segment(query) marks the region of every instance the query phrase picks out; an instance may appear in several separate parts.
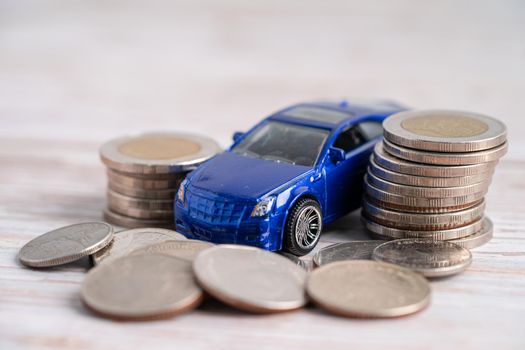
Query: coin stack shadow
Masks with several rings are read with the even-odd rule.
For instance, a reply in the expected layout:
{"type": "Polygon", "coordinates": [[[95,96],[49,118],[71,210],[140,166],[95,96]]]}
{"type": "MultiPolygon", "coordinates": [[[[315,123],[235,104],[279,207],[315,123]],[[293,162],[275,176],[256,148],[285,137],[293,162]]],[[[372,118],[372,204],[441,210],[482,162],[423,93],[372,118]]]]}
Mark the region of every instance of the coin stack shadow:
{"type": "Polygon", "coordinates": [[[446,144],[440,152],[419,148],[412,144],[410,148],[397,141],[401,138],[388,132],[385,127],[385,139],[377,144],[371,157],[369,166],[365,179],[365,196],[363,201],[362,220],[369,232],[376,238],[385,239],[422,238],[436,240],[449,240],[467,248],[474,248],[487,242],[492,236],[492,222],[484,216],[485,203],[484,197],[488,190],[495,167],[500,157],[504,155],[507,149],[506,138],[501,139],[499,144],[486,149],[464,152],[446,150],[446,144]]]}

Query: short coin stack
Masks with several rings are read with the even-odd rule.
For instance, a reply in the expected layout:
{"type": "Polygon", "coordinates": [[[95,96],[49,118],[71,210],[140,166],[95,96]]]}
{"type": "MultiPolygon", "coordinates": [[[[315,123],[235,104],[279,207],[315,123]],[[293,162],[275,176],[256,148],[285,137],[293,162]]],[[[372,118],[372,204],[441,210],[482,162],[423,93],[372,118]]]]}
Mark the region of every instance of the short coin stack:
{"type": "Polygon", "coordinates": [[[383,123],[385,140],[376,145],[365,180],[366,195],[363,205],[363,220],[367,228],[377,238],[388,239],[411,238],[423,238],[435,240],[450,240],[466,248],[473,248],[487,242],[492,237],[492,222],[484,216],[485,198],[497,161],[507,152],[506,126],[496,119],[473,113],[443,110],[401,112],[389,118],[383,123]]]}
{"type": "Polygon", "coordinates": [[[100,150],[100,155],[103,162],[107,167],[108,183],[107,197],[108,201],[108,207],[104,214],[105,220],[113,224],[129,228],[150,227],[173,227],[174,198],[180,183],[188,172],[220,151],[219,145],[214,141],[206,137],[191,134],[168,132],[154,132],[131,137],[124,137],[112,140],[104,144],[100,150]]]}

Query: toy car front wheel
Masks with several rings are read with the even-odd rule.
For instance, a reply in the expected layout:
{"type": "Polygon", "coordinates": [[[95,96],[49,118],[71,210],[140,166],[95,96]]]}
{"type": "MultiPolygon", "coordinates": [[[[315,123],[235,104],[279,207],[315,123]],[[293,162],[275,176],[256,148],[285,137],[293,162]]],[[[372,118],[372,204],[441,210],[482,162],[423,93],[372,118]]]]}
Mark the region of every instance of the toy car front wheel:
{"type": "Polygon", "coordinates": [[[286,251],[299,256],[309,253],[317,244],[322,230],[322,217],[320,205],[315,200],[308,198],[302,198],[292,208],[289,213],[285,227],[283,247],[286,251]]]}

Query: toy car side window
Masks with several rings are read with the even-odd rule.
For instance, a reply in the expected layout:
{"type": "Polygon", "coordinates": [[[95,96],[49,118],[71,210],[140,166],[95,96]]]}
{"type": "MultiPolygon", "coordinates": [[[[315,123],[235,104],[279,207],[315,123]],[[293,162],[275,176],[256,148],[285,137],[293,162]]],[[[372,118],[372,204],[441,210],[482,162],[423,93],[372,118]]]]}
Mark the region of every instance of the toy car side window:
{"type": "Polygon", "coordinates": [[[359,124],[359,128],[361,133],[367,140],[371,140],[375,138],[383,133],[382,123],[381,122],[373,121],[364,121],[360,123],[359,124]]]}
{"type": "Polygon", "coordinates": [[[367,142],[367,140],[361,133],[359,129],[356,125],[353,125],[348,128],[340,133],[333,145],[335,147],[343,149],[347,153],[359,146],[367,142]]]}

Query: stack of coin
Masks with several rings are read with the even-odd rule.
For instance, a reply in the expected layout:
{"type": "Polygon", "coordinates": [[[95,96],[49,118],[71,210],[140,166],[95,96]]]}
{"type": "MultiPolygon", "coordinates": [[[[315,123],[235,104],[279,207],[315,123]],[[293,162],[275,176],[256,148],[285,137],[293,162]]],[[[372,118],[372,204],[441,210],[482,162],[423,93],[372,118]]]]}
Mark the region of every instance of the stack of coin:
{"type": "Polygon", "coordinates": [[[401,112],[385,120],[383,124],[385,139],[376,145],[365,180],[365,196],[362,214],[364,223],[376,238],[388,239],[411,238],[426,238],[436,240],[450,240],[469,249],[488,242],[492,235],[492,223],[484,216],[485,198],[497,161],[507,152],[506,126],[496,119],[473,113],[443,110],[401,112]]]}
{"type": "Polygon", "coordinates": [[[191,134],[170,132],[155,132],[136,136],[124,137],[112,140],[104,144],[100,150],[100,155],[103,162],[107,167],[108,183],[107,197],[108,203],[107,209],[104,213],[105,220],[113,224],[129,228],[150,227],[173,227],[174,198],[180,183],[188,172],[220,151],[219,145],[210,138],[191,134]]]}

